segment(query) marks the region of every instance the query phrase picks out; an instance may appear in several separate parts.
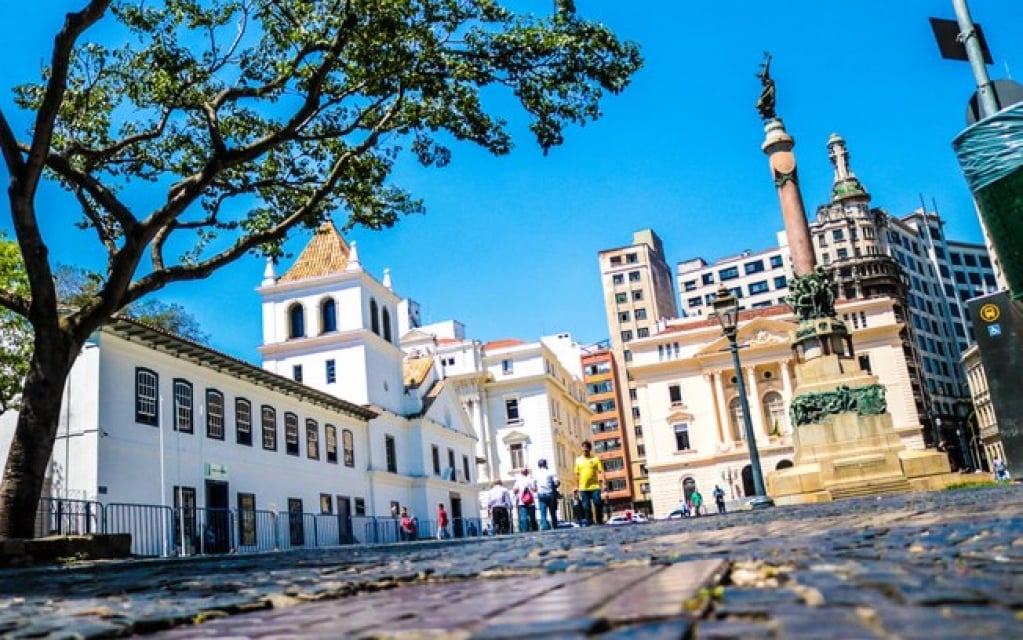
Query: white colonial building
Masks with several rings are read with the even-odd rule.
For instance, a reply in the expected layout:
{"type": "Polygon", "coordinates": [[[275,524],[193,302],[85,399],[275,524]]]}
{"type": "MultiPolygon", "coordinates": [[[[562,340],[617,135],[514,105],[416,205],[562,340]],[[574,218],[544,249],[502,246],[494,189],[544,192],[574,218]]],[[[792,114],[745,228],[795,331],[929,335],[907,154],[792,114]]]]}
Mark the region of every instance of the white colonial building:
{"type": "MultiPolygon", "coordinates": [[[[707,498],[718,484],[732,500],[753,494],[752,478],[734,369],[720,325],[714,318],[699,317],[667,322],[656,335],[629,343],[634,357],[629,369],[637,389],[639,410],[644,432],[652,504],[655,515],[668,514],[696,487],[707,498]]],[[[764,473],[793,464],[792,429],[787,411],[795,384],[789,333],[796,325],[787,308],[776,306],[742,312],[737,340],[743,346],[741,357],[752,422],[764,473]]],[[[837,314],[848,322],[861,363],[887,387],[888,408],[896,429],[908,449],[924,448],[899,333],[902,325],[897,321],[890,297],[840,302],[837,314]]]]}
{"type": "Polygon", "coordinates": [[[403,337],[403,347],[411,354],[432,357],[442,371],[446,381],[456,390],[478,436],[476,452],[482,490],[499,477],[508,485],[524,467],[536,472],[538,460],[545,459],[562,481],[564,494],[574,486],[574,458],[581,453],[581,443],[587,436],[591,413],[586,403],[581,367],[581,347],[567,334],[543,337],[530,343],[512,339],[483,342],[465,339],[464,326],[452,320],[415,329],[403,337]]]}
{"type": "MultiPolygon", "coordinates": [[[[49,482],[51,496],[108,503],[185,507],[187,540],[194,536],[195,517],[211,510],[234,510],[239,516],[215,534],[217,550],[265,546],[255,539],[255,512],[288,512],[290,545],[325,543],[311,540],[307,516],[337,515],[338,541],[363,540],[360,518],[387,517],[404,505],[424,521],[432,517],[438,503],[446,503],[453,518],[476,518],[479,511],[474,465],[476,442],[473,427],[453,390],[442,380],[431,359],[411,359],[399,348],[397,330],[398,296],[364,270],[333,224],[322,226],[290,269],[278,279],[269,265],[259,292],[263,299],[263,369],[208,348],[131,321],[118,320],[98,331],[86,346],[69,377],[49,482]]],[[[5,450],[17,416],[4,415],[0,435],[5,450]]]]}

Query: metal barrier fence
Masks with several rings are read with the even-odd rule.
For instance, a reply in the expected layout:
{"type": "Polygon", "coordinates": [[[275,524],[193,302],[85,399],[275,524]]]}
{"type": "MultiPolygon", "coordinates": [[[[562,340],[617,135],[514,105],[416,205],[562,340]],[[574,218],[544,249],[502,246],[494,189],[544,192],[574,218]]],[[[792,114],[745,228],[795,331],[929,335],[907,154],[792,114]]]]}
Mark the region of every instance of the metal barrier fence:
{"type": "MultiPolygon", "coordinates": [[[[94,501],[41,498],[36,520],[37,536],[89,533],[126,533],[132,535],[131,550],[133,555],[153,557],[227,553],[247,553],[304,548],[322,548],[353,544],[382,544],[436,538],[437,526],[435,519],[418,520],[414,536],[402,531],[398,517],[350,516],[343,518],[338,515],[239,509],[177,508],[158,505],[119,503],[102,504],[94,501]]],[[[448,538],[473,538],[483,534],[480,518],[455,518],[447,527],[448,538]]]]}
{"type": "Polygon", "coordinates": [[[85,500],[48,498],[44,497],[40,499],[36,515],[35,536],[40,537],[51,535],[77,535],[101,532],[101,520],[103,512],[103,505],[98,502],[85,500]]]}

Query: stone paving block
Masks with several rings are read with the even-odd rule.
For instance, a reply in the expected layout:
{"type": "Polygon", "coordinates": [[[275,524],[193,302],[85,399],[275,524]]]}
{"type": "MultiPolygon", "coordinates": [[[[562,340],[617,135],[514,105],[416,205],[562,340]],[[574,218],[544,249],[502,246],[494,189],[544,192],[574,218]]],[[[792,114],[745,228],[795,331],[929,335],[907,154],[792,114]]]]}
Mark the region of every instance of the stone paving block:
{"type": "Polygon", "coordinates": [[[527,618],[515,623],[491,623],[481,630],[471,635],[474,640],[502,640],[516,638],[533,638],[570,637],[591,635],[609,630],[610,626],[606,619],[587,617],[568,617],[556,620],[534,622],[527,618]]]}
{"type": "Polygon", "coordinates": [[[802,597],[793,590],[785,588],[770,589],[766,588],[746,588],[726,587],[720,601],[715,605],[714,610],[715,615],[720,618],[733,617],[757,617],[766,618],[781,605],[798,604],[803,602],[802,597]]]}
{"type": "Polygon", "coordinates": [[[642,580],[622,589],[595,611],[595,615],[609,619],[616,625],[629,621],[671,617],[685,613],[684,603],[697,595],[701,588],[705,587],[722,574],[726,565],[723,561],[715,559],[672,564],[650,574],[642,580]]]}
{"type": "Polygon", "coordinates": [[[765,623],[761,624],[749,622],[715,621],[705,621],[697,622],[693,635],[693,640],[773,640],[781,638],[772,627],[765,623]]]}
{"type": "Polygon", "coordinates": [[[694,623],[691,619],[679,619],[632,624],[616,628],[609,632],[596,636],[603,640],[687,640],[690,636],[694,623]]]}

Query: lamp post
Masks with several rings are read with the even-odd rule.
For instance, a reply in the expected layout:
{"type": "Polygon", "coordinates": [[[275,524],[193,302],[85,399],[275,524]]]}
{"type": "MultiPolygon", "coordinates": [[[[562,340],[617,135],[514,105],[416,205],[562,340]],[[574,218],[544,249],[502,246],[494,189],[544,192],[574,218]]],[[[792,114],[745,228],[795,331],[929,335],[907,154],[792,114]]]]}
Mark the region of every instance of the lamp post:
{"type": "Polygon", "coordinates": [[[773,506],[774,502],[766,494],[757,446],[753,429],[748,400],[738,352],[737,335],[739,300],[721,285],[712,304],[713,313],[721,324],[724,335],[728,340],[733,362],[743,417],[743,427],[748,448],[755,492],[755,496],[750,503],[753,510],[773,506]]]}

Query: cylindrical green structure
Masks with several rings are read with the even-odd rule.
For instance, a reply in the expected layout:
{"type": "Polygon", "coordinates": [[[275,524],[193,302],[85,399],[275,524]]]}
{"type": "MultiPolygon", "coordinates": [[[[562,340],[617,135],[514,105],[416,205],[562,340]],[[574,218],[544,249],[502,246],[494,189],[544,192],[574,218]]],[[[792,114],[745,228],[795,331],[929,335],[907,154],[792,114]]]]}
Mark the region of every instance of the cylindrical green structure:
{"type": "Polygon", "coordinates": [[[953,142],[953,146],[977,205],[1013,298],[1023,298],[1023,101],[987,117],[966,129],[953,142]]]}

